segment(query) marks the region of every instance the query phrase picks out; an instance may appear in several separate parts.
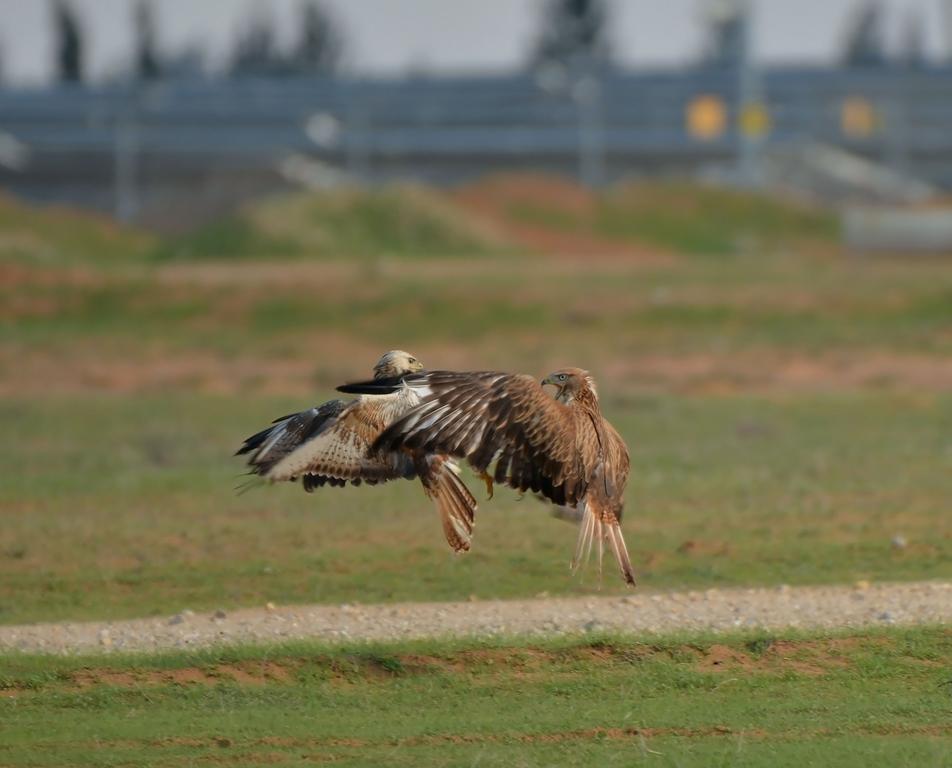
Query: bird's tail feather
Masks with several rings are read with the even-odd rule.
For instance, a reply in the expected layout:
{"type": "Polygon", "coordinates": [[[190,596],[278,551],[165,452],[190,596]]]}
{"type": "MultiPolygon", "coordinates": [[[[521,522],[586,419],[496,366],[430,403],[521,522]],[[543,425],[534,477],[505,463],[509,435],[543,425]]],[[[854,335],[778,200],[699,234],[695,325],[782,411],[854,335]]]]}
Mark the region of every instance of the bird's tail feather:
{"type": "Polygon", "coordinates": [[[625,582],[631,586],[635,586],[636,582],[633,569],[621,529],[620,524],[616,518],[607,525],[607,537],[609,541],[625,582]]]}
{"type": "Polygon", "coordinates": [[[598,540],[598,569],[601,576],[604,544],[607,540],[626,583],[634,587],[636,583],[634,573],[617,515],[610,511],[600,511],[587,504],[583,507],[575,554],[572,563],[572,570],[577,571],[582,564],[590,559],[593,541],[598,540]]]}
{"type": "Polygon", "coordinates": [[[448,461],[440,461],[424,483],[424,488],[428,496],[433,499],[440,517],[444,534],[451,548],[458,553],[468,551],[470,548],[477,507],[477,501],[459,477],[456,465],[448,461]]]}
{"type": "Polygon", "coordinates": [[[579,532],[574,557],[571,566],[573,572],[578,570],[584,562],[588,562],[591,551],[591,546],[597,523],[597,519],[596,515],[590,512],[587,506],[582,511],[582,515],[579,527],[579,532]]]}

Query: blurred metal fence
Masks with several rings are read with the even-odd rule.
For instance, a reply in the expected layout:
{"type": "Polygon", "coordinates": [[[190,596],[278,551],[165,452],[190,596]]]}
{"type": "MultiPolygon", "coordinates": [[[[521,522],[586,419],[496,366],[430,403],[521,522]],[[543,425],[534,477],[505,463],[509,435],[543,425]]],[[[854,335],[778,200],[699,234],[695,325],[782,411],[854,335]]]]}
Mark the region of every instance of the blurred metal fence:
{"type": "MultiPolygon", "coordinates": [[[[369,81],[300,79],[175,81],[146,86],[0,91],[0,138],[18,148],[18,162],[0,162],[0,185],[27,197],[76,203],[132,217],[137,211],[189,198],[192,206],[226,206],[287,176],[287,158],[307,158],[366,182],[405,177],[447,184],[498,169],[536,169],[581,175],[588,182],[611,181],[624,175],[695,171],[704,166],[731,161],[739,152],[744,126],[736,71],[702,70],[655,73],[606,73],[579,84],[526,75],[369,81]]],[[[764,110],[757,129],[764,132],[764,147],[788,147],[808,142],[834,145],[943,187],[952,188],[952,68],[893,68],[854,71],[808,68],[772,70],[763,74],[764,110]]]]}

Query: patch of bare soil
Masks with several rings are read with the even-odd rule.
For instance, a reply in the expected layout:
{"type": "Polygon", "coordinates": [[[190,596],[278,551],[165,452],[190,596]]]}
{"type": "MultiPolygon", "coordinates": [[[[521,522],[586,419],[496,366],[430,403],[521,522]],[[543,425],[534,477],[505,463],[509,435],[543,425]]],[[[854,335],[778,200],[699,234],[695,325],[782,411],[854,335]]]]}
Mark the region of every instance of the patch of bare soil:
{"type": "Polygon", "coordinates": [[[818,640],[765,640],[761,643],[751,642],[747,649],[715,644],[702,651],[697,666],[704,671],[729,672],[739,671],[776,673],[789,672],[810,676],[820,676],[851,666],[847,654],[864,644],[888,645],[893,642],[887,638],[868,639],[846,638],[818,640]]]}
{"type": "MultiPolygon", "coordinates": [[[[435,674],[469,675],[477,677],[513,676],[529,678],[535,675],[549,676],[560,671],[570,672],[579,668],[636,666],[655,659],[688,664],[703,672],[741,672],[776,675],[790,672],[815,678],[850,667],[857,653],[895,647],[894,639],[887,636],[844,637],[784,640],[766,637],[741,644],[677,645],[611,641],[556,649],[534,647],[466,649],[439,655],[414,653],[335,655],[300,657],[284,657],[169,669],[118,669],[107,667],[89,667],[78,670],[62,681],[44,684],[51,687],[83,690],[99,686],[134,688],[146,686],[191,685],[212,686],[228,682],[250,687],[274,683],[292,683],[298,679],[323,679],[343,683],[356,683],[435,674]]],[[[0,691],[2,695],[11,696],[34,690],[13,686],[0,691]]],[[[941,666],[939,662],[917,660],[921,666],[941,666]]]]}
{"type": "MultiPolygon", "coordinates": [[[[53,352],[32,346],[14,344],[0,345],[0,396],[13,397],[28,392],[39,394],[112,393],[131,394],[176,390],[218,394],[312,394],[320,385],[329,387],[361,374],[341,364],[329,371],[326,366],[336,360],[375,360],[383,350],[364,341],[323,333],[296,345],[303,350],[320,350],[320,368],[313,355],[261,357],[260,353],[232,356],[190,350],[132,349],[87,342],[53,352]]],[[[772,351],[746,351],[723,354],[689,353],[678,355],[648,354],[605,359],[596,373],[605,392],[621,398],[628,394],[659,391],[709,395],[834,392],[868,390],[944,393],[952,390],[952,358],[887,352],[828,354],[811,357],[779,354],[772,351]]],[[[412,351],[442,368],[472,369],[474,348],[432,344],[412,351]]]]}
{"type": "Polygon", "coordinates": [[[607,380],[633,383],[639,389],[659,389],[701,394],[764,393],[800,393],[870,389],[944,393],[952,389],[952,358],[889,352],[826,354],[809,357],[799,354],[783,354],[771,351],[747,351],[724,354],[689,353],[681,355],[647,355],[635,357],[620,357],[607,362],[600,373],[607,380]]]}
{"type": "Polygon", "coordinates": [[[85,268],[60,266],[54,267],[11,263],[0,263],[0,290],[13,290],[34,287],[65,286],[87,287],[99,284],[100,280],[96,272],[85,268]]]}
{"type": "Polygon", "coordinates": [[[370,367],[383,349],[329,333],[306,341],[302,356],[263,356],[259,353],[235,357],[192,350],[169,350],[159,346],[131,348],[127,345],[99,344],[93,341],[76,343],[53,352],[28,345],[0,344],[0,396],[16,396],[28,392],[35,395],[102,394],[132,394],[176,391],[186,391],[210,394],[283,394],[312,395],[319,386],[331,387],[344,381],[370,374],[370,367]],[[352,359],[365,360],[366,371],[356,371],[344,362],[352,359]],[[320,362],[311,354],[311,350],[320,350],[320,362]]]}
{"type": "Polygon", "coordinates": [[[587,216],[595,211],[597,201],[593,192],[560,176],[541,174],[524,173],[520,174],[496,174],[459,188],[455,195],[456,199],[466,202],[476,208],[493,209],[526,203],[558,213],[574,216],[587,216]]]}
{"type": "Polygon", "coordinates": [[[301,663],[296,660],[287,659],[282,662],[268,661],[251,661],[218,664],[205,669],[194,667],[158,670],[119,670],[107,668],[86,668],[73,673],[69,679],[68,686],[83,689],[99,686],[134,688],[145,686],[176,685],[214,685],[224,682],[232,682],[242,685],[258,686],[271,682],[288,682],[301,663]]]}

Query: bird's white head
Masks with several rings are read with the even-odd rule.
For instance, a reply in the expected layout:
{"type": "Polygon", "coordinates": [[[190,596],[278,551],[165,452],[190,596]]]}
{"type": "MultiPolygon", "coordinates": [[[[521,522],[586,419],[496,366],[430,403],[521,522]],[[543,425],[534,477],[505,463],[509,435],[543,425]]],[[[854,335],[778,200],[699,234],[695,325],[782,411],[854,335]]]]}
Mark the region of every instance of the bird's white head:
{"type": "Polygon", "coordinates": [[[423,364],[414,356],[404,350],[390,350],[383,355],[374,366],[374,378],[379,379],[392,378],[424,370],[423,364]]]}

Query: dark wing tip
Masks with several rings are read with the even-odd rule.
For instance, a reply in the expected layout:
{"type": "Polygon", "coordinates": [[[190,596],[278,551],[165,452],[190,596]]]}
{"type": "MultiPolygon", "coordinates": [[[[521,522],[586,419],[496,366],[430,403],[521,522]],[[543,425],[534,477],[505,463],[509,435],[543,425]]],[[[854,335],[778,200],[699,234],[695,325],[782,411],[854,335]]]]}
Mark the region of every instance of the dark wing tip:
{"type": "Polygon", "coordinates": [[[401,388],[405,381],[415,381],[420,379],[425,375],[421,373],[371,380],[367,381],[347,383],[336,387],[337,391],[349,394],[389,394],[394,392],[401,388]]]}
{"type": "Polygon", "coordinates": [[[372,379],[371,381],[347,383],[336,387],[336,391],[349,394],[385,394],[395,391],[397,387],[391,384],[386,384],[372,379]]]}
{"type": "Polygon", "coordinates": [[[245,439],[243,443],[234,454],[236,456],[246,454],[260,447],[268,436],[272,431],[274,427],[268,427],[245,439]]]}

